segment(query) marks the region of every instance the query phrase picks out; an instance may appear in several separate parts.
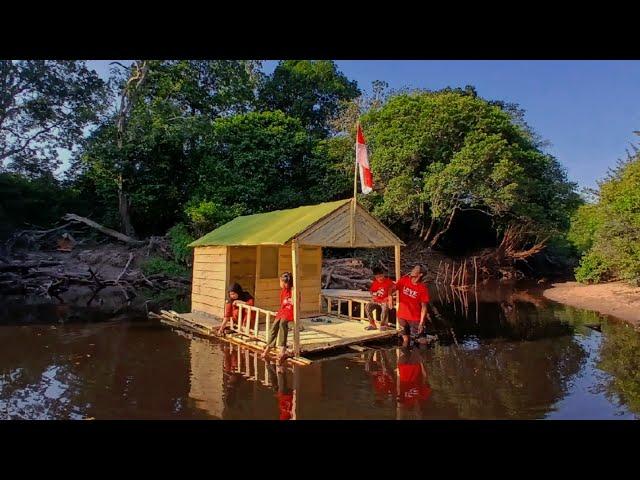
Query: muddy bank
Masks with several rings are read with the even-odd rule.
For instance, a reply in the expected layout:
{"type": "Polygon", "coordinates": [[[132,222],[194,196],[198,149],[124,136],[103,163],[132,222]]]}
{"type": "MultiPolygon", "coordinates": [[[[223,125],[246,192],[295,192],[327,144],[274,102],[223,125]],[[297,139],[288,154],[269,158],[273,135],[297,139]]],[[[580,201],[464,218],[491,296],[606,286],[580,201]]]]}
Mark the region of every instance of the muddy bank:
{"type": "Polygon", "coordinates": [[[546,298],[575,307],[596,311],[600,313],[613,316],[626,321],[637,327],[640,327],[640,288],[630,286],[621,282],[615,282],[592,285],[585,285],[575,282],[565,282],[561,283],[555,283],[542,293],[546,298]]]}

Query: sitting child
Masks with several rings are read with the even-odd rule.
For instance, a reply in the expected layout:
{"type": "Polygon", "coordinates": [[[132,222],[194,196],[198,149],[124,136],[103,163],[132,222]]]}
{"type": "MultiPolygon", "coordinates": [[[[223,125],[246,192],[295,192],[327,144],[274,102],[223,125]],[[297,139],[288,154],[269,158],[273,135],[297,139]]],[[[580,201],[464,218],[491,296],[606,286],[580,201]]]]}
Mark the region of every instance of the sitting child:
{"type": "MultiPolygon", "coordinates": [[[[239,310],[238,304],[246,304],[252,306],[254,305],[254,299],[250,293],[243,290],[241,286],[237,283],[233,283],[228,290],[228,296],[225,302],[225,308],[223,321],[218,330],[218,335],[222,335],[230,319],[233,319],[234,322],[238,322],[239,310]]],[[[252,329],[254,325],[255,313],[251,312],[250,326],[252,329]]],[[[247,319],[243,317],[243,323],[246,323],[247,319]]]]}
{"type": "Polygon", "coordinates": [[[389,310],[393,308],[392,294],[395,287],[394,282],[386,276],[381,268],[377,267],[373,269],[374,279],[370,288],[372,299],[366,306],[365,309],[370,325],[364,328],[367,330],[376,330],[377,326],[372,313],[377,310],[381,322],[380,329],[384,330],[388,329],[388,322],[389,310]]]}

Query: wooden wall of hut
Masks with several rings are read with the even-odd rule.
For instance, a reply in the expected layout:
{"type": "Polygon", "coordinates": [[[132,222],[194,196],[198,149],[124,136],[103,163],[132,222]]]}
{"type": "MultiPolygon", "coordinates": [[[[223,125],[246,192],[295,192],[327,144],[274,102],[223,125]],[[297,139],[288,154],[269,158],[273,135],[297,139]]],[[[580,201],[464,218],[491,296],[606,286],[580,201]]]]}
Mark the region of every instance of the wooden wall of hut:
{"type": "Polygon", "coordinates": [[[206,313],[221,317],[224,312],[224,304],[226,284],[227,252],[227,247],[205,246],[194,249],[194,255],[192,288],[192,311],[197,311],[206,313]]]}

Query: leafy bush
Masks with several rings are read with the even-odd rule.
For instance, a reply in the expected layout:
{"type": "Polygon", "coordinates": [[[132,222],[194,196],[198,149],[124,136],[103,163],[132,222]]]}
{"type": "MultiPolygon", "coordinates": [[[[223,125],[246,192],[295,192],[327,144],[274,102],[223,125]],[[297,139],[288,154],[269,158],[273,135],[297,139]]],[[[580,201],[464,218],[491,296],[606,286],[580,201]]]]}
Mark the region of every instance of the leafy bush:
{"type": "Polygon", "coordinates": [[[619,165],[600,186],[599,201],[595,204],[581,207],[573,219],[568,238],[577,248],[586,252],[576,272],[576,280],[583,282],[597,282],[609,277],[618,278],[634,284],[640,284],[640,155],[637,154],[619,165]]]}
{"type": "Polygon", "coordinates": [[[142,269],[145,275],[164,274],[171,276],[180,276],[184,277],[188,275],[188,271],[184,266],[180,265],[175,262],[166,260],[159,257],[151,257],[142,264],[142,269]]]}
{"type": "Polygon", "coordinates": [[[608,272],[608,268],[602,257],[596,252],[589,252],[582,257],[580,264],[575,271],[575,276],[577,281],[583,283],[597,283],[605,279],[608,272]]]}
{"type": "Polygon", "coordinates": [[[192,249],[187,245],[195,239],[189,232],[188,228],[183,224],[179,223],[174,226],[167,232],[170,239],[172,252],[176,261],[182,264],[191,265],[192,249]]]}
{"type": "Polygon", "coordinates": [[[236,204],[229,207],[226,207],[212,201],[191,199],[185,207],[185,212],[190,222],[193,229],[197,236],[201,236],[229,221],[238,216],[242,215],[243,210],[241,206],[236,204]]]}

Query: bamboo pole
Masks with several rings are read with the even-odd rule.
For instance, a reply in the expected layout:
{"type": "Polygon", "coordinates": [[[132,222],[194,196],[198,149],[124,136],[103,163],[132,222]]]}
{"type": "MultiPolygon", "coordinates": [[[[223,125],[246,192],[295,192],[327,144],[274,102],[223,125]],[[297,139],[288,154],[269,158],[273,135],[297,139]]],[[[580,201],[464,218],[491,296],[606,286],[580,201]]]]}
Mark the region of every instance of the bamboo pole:
{"type": "Polygon", "coordinates": [[[438,282],[439,277],[440,273],[440,270],[442,262],[442,259],[439,263],[437,271],[437,273],[435,281],[436,285],[438,282]]]}
{"type": "Polygon", "coordinates": [[[479,317],[478,293],[477,290],[477,269],[476,258],[474,255],[473,259],[474,263],[474,290],[475,294],[476,314],[476,323],[478,323],[479,317]]]}
{"type": "Polygon", "coordinates": [[[299,332],[300,310],[300,292],[301,280],[299,266],[299,261],[300,255],[298,242],[295,238],[291,243],[293,279],[293,290],[292,294],[293,299],[294,321],[294,353],[298,358],[300,355],[300,339],[299,332]]]}
{"type": "MultiPolygon", "coordinates": [[[[400,245],[396,244],[394,247],[394,256],[395,270],[395,274],[396,284],[400,280],[401,272],[401,254],[400,245]]],[[[396,330],[400,331],[400,323],[398,319],[399,305],[399,296],[400,295],[396,294],[396,330]]]]}
{"type": "Polygon", "coordinates": [[[448,275],[449,264],[447,262],[445,265],[444,282],[445,286],[447,281],[448,275]]]}
{"type": "Polygon", "coordinates": [[[455,283],[455,274],[456,270],[455,265],[455,261],[453,261],[452,268],[452,275],[450,285],[454,285],[455,283]]]}

